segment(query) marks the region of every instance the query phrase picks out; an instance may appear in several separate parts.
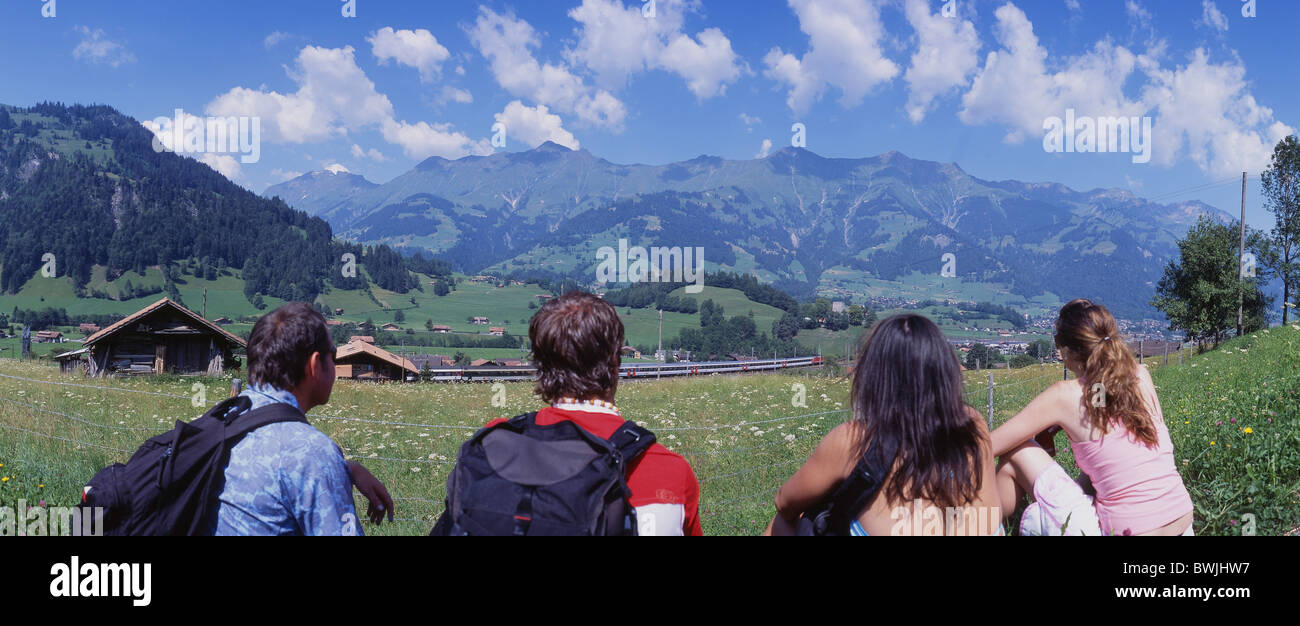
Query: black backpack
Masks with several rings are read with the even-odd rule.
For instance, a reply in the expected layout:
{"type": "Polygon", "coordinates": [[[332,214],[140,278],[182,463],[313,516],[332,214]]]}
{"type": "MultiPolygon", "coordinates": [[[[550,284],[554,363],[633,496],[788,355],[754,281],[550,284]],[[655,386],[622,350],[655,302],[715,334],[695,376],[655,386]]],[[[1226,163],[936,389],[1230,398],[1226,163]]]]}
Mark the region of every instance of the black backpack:
{"type": "Polygon", "coordinates": [[[850,474],[826,500],[807,512],[799,519],[796,532],[797,536],[849,536],[851,524],[873,501],[893,465],[898,445],[872,445],[850,474]]]}
{"type": "Polygon", "coordinates": [[[96,507],[103,507],[104,535],[207,535],[215,521],[218,499],[225,480],[225,469],[230,450],[249,432],[268,424],[294,421],[306,423],[304,414],[292,405],[278,402],[250,411],[251,401],[242,395],[223,401],[192,422],[177,421],[173,430],[147,440],[126,464],[115,464],[97,472],[83,491],[82,514],[92,513],[96,507]]]}
{"type": "Polygon", "coordinates": [[[638,527],[626,480],[626,467],[655,442],[654,434],[628,420],[607,440],[597,437],[568,420],[545,426],[537,425],[535,411],[479,431],[461,447],[457,464],[447,480],[446,508],[429,535],[438,536],[637,535],[638,527]]]}

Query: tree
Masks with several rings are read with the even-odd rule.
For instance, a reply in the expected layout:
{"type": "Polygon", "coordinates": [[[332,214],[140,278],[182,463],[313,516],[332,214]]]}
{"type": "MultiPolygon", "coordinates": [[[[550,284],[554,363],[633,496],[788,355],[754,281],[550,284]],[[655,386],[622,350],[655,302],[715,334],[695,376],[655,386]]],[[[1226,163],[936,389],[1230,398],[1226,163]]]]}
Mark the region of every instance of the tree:
{"type": "Polygon", "coordinates": [[[394,312],[394,322],[405,322],[405,313],[399,309],[394,312]]]}
{"type": "Polygon", "coordinates": [[[426,330],[431,331],[432,331],[434,325],[432,319],[430,318],[426,319],[425,326],[426,330]]]}
{"type": "Polygon", "coordinates": [[[1291,300],[1291,295],[1300,291],[1300,146],[1294,134],[1281,140],[1274,149],[1270,165],[1260,176],[1265,206],[1274,216],[1275,222],[1269,238],[1269,246],[1274,257],[1271,268],[1282,284],[1283,290],[1282,323],[1287,324],[1289,311],[1287,305],[1291,300]]]}
{"type": "Polygon", "coordinates": [[[469,365],[471,361],[467,355],[463,352],[458,351],[454,355],[454,364],[460,366],[465,366],[469,365]]]}
{"type": "Polygon", "coordinates": [[[970,351],[967,355],[965,364],[968,369],[986,368],[990,366],[990,361],[1001,361],[1000,355],[995,356],[995,352],[982,343],[977,343],[972,346],[970,351]]]}
{"type": "Polygon", "coordinates": [[[1055,350],[1053,343],[1044,339],[1038,339],[1030,343],[1027,349],[1027,355],[1034,358],[1051,358],[1055,350]]]}
{"type": "MultiPolygon", "coordinates": [[[[1189,340],[1205,341],[1212,339],[1217,346],[1226,330],[1236,326],[1238,294],[1244,292],[1245,330],[1249,331],[1267,325],[1267,308],[1272,300],[1262,293],[1267,280],[1262,272],[1253,277],[1241,278],[1241,265],[1238,257],[1239,223],[1223,225],[1203,214],[1182,241],[1178,242],[1180,257],[1168,263],[1158,284],[1152,305],[1163,312],[1170,321],[1170,330],[1183,331],[1189,340]]],[[[1247,228],[1247,248],[1258,255],[1268,257],[1263,233],[1247,228]]]]}

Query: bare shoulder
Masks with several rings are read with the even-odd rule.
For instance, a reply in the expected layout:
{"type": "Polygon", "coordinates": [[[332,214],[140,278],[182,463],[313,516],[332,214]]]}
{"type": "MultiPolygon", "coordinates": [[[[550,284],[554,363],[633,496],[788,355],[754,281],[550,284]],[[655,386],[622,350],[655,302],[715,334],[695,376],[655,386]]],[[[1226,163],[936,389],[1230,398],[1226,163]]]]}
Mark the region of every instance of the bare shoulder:
{"type": "Polygon", "coordinates": [[[969,405],[965,405],[965,409],[966,413],[971,420],[976,423],[980,431],[987,434],[988,431],[987,416],[983,414],[977,409],[969,405]]]}

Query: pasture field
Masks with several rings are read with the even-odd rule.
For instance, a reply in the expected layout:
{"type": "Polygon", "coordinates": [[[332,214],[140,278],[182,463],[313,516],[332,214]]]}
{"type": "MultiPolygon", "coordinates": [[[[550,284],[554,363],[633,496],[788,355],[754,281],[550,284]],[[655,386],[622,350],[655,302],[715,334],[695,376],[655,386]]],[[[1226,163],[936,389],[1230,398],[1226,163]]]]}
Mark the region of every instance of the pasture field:
{"type": "MultiPolygon", "coordinates": [[[[1150,361],[1173,442],[1177,465],[1196,505],[1195,531],[1201,535],[1238,535],[1252,514],[1259,535],[1295,534],[1300,531],[1300,330],[1294,324],[1229,341],[1217,350],[1194,356],[1188,351],[1181,366],[1150,361]]],[[[848,381],[832,372],[801,371],[776,374],[626,381],[619,388],[618,403],[623,412],[655,431],[660,442],[689,459],[700,482],[702,519],[707,535],[758,535],[773,513],[772,496],[832,427],[847,418],[848,381]]],[[[192,419],[226,395],[231,378],[167,377],[97,380],[62,374],[48,364],[0,359],[0,505],[46,502],[50,506],[76,503],[82,485],[100,467],[126,459],[146,437],[164,431],[178,419],[192,419]]],[[[486,421],[538,408],[529,383],[506,384],[506,405],[493,407],[491,384],[377,384],[342,381],[336,385],[329,405],[312,410],[310,421],[334,439],[348,457],[358,459],[384,481],[397,501],[397,523],[363,527],[372,535],[426,534],[441,509],[445,482],[461,442],[486,421]]],[[[1057,364],[994,373],[994,422],[1003,423],[1040,391],[1063,376],[1057,364]]],[[[967,372],[967,402],[984,412],[987,408],[987,372],[967,372]]],[[[1058,439],[1059,459],[1069,472],[1077,472],[1064,439],[1058,439]]]]}

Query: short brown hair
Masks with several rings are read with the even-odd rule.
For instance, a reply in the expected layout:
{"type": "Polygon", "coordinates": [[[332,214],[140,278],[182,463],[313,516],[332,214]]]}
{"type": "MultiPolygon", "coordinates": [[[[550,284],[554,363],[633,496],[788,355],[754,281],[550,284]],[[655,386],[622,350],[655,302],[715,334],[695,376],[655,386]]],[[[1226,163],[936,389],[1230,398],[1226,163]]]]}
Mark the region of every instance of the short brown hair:
{"type": "Polygon", "coordinates": [[[624,327],[613,306],[598,296],[588,293],[575,291],[566,293],[545,303],[531,319],[529,329],[533,360],[537,363],[538,373],[535,391],[545,402],[553,402],[564,397],[583,399],[602,396],[605,392],[616,387],[618,366],[624,341],[624,327]]]}
{"type": "Polygon", "coordinates": [[[328,332],[324,317],[307,302],[292,302],[284,305],[258,319],[251,332],[247,346],[250,382],[256,384],[266,384],[282,390],[292,390],[302,380],[306,366],[312,353],[318,352],[333,357],[335,348],[328,332]]]}

